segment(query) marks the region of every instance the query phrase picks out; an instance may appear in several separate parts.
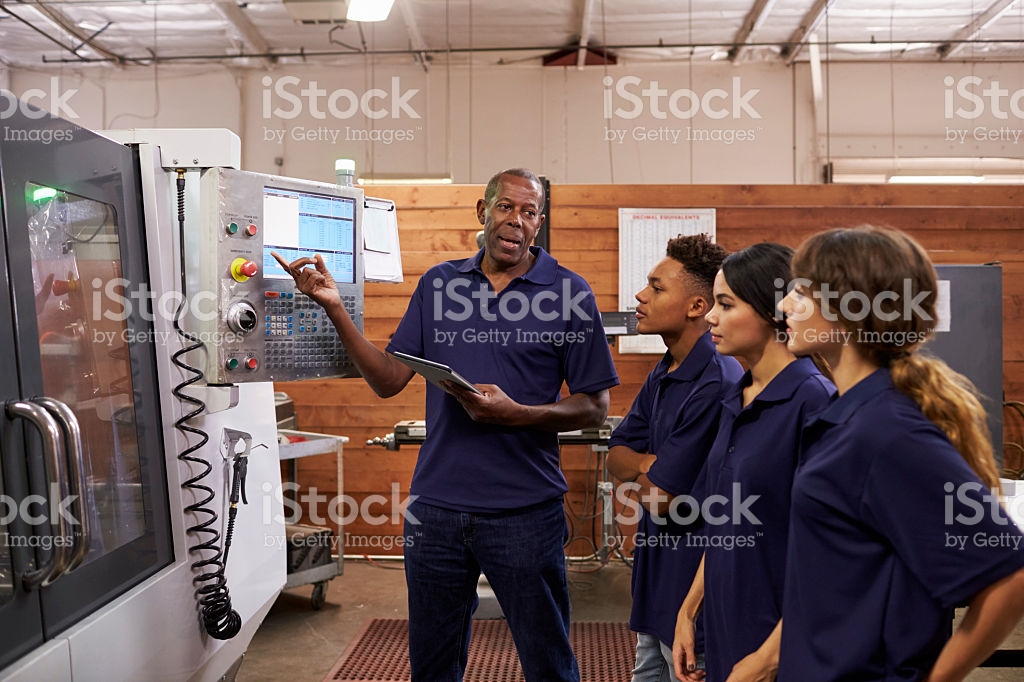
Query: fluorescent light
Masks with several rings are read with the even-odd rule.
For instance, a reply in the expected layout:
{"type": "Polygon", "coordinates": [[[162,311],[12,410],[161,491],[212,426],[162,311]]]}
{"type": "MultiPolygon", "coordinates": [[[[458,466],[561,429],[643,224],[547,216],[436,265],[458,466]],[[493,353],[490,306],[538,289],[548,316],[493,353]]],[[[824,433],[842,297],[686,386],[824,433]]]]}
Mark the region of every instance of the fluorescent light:
{"type": "Polygon", "coordinates": [[[418,178],[408,177],[360,177],[357,182],[361,185],[441,185],[452,184],[452,177],[422,177],[418,178]]]}
{"type": "Polygon", "coordinates": [[[393,6],[394,0],[350,0],[346,17],[348,21],[365,22],[377,22],[386,20],[393,6]]]}
{"type": "Polygon", "coordinates": [[[882,173],[837,173],[833,172],[832,181],[835,184],[884,184],[888,182],[889,175],[882,173]]]}
{"type": "Polygon", "coordinates": [[[886,42],[879,42],[877,43],[837,43],[833,46],[838,50],[867,54],[883,54],[888,52],[917,50],[934,47],[934,43],[886,42]]]}
{"type": "Polygon", "coordinates": [[[973,175],[894,175],[889,177],[888,183],[895,184],[973,184],[980,183],[985,181],[985,176],[973,175]]]}

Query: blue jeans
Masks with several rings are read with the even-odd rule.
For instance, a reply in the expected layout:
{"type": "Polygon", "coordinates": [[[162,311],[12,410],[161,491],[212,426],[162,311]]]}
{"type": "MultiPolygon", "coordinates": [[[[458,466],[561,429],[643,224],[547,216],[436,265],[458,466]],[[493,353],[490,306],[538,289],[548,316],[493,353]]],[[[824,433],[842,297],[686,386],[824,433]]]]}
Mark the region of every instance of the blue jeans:
{"type": "Polygon", "coordinates": [[[569,644],[569,601],[563,545],[567,530],[561,498],[524,508],[491,514],[463,513],[412,501],[407,509],[420,523],[405,522],[406,545],[404,551],[409,607],[409,655],[413,682],[460,682],[466,669],[472,615],[477,605],[476,589],[481,571],[485,574],[506,617],[527,682],[579,681],[577,662],[569,644]]]}
{"type": "MultiPolygon", "coordinates": [[[[636,660],[631,682],[680,682],[674,673],[674,667],[672,659],[672,648],[661,642],[657,637],[644,633],[637,633],[638,639],[636,653],[636,660]]],[[[697,670],[705,670],[704,653],[696,654],[697,670]]]]}
{"type": "Polygon", "coordinates": [[[680,682],[674,674],[671,648],[662,643],[657,637],[644,633],[637,633],[636,663],[632,675],[632,682],[680,682]]]}

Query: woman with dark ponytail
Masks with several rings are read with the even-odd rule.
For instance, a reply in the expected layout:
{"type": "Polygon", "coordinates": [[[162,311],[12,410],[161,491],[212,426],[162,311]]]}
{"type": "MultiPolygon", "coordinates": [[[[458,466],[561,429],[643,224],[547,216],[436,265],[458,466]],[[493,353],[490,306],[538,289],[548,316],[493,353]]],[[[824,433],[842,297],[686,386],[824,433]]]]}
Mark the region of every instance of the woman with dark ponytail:
{"type": "Polygon", "coordinates": [[[763,242],[734,253],[725,259],[714,281],[714,305],[705,317],[719,354],[742,360],[749,370],[724,393],[716,437],[691,494],[700,505],[705,524],[702,537],[688,536],[687,544],[705,548],[703,557],[678,612],[673,647],[673,667],[679,680],[705,680],[709,682],[743,682],[772,678],[777,667],[791,489],[798,458],[801,430],[807,417],[825,407],[836,390],[809,358],[797,359],[787,346],[786,323],[775,307],[790,278],[792,248],[763,242]],[[706,673],[699,671],[697,616],[703,617],[706,673]]]}
{"type": "Polygon", "coordinates": [[[791,348],[797,355],[819,354],[828,364],[840,397],[804,429],[801,460],[794,479],[783,607],[779,680],[961,680],[994,650],[1024,614],[1024,537],[992,498],[1000,487],[983,409],[972,384],[941,361],[918,350],[936,324],[937,283],[934,268],[921,246],[902,232],[872,227],[830,230],[804,241],[793,259],[794,287],[779,306],[787,316],[791,348]],[[949,635],[954,606],[970,604],[959,630],[949,635]]]}

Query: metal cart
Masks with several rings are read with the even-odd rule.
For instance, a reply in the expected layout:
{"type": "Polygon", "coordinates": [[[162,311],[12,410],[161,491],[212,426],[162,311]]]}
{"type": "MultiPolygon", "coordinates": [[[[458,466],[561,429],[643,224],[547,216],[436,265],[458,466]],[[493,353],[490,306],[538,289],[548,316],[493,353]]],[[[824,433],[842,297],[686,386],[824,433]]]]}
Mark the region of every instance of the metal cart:
{"type": "MultiPolygon", "coordinates": [[[[336,458],[338,489],[336,494],[341,495],[343,490],[343,480],[342,465],[343,445],[349,441],[348,437],[284,429],[278,429],[281,436],[305,439],[294,442],[283,442],[279,444],[280,459],[288,463],[287,481],[295,482],[297,474],[297,459],[310,456],[335,454],[336,458]]],[[[319,610],[325,604],[328,581],[343,573],[343,529],[339,520],[337,530],[337,546],[339,550],[336,558],[324,564],[287,573],[284,590],[312,583],[314,587],[311,597],[311,605],[314,610],[319,610]]]]}

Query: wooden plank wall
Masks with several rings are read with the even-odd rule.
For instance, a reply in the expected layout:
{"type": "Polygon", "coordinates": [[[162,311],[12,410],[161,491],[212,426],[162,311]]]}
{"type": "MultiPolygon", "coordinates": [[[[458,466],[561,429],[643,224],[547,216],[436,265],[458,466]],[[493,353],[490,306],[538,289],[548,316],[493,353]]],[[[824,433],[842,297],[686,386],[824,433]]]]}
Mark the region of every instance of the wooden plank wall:
{"type": "MultiPolygon", "coordinates": [[[[920,241],[938,264],[1003,262],[1004,384],[1006,399],[1024,400],[1024,187],[856,186],[843,185],[763,186],[553,185],[551,251],[561,263],[583,275],[593,287],[601,310],[617,310],[617,208],[716,207],[718,241],[731,251],[761,241],[776,241],[796,247],[804,237],[826,228],[868,223],[905,229],[920,241]]],[[[364,445],[366,440],[390,432],[398,420],[424,418],[424,381],[417,376],[406,390],[388,401],[378,399],[360,379],[279,383],[277,388],[293,396],[301,429],[349,436],[344,458],[345,493],[361,504],[371,494],[390,496],[392,482],[398,482],[403,498],[408,490],[417,450],[407,446],[396,452],[364,445]]],[[[475,204],[484,188],[468,186],[373,189],[372,194],[396,201],[406,282],[398,285],[374,284],[366,285],[365,335],[381,348],[398,323],[418,278],[433,264],[445,259],[465,257],[475,252],[475,204]]],[[[348,553],[398,554],[401,550],[381,538],[402,534],[400,520],[389,503],[369,506],[371,514],[390,513],[390,522],[376,525],[357,520],[348,527],[348,553]]],[[[575,514],[584,516],[594,496],[593,455],[583,446],[563,450],[563,465],[571,488],[568,503],[575,514]]],[[[620,354],[613,351],[622,384],[612,390],[610,414],[623,415],[657,357],[620,354]]],[[[316,457],[300,461],[298,482],[332,498],[338,485],[330,457],[316,457]]],[[[1024,440],[1024,419],[1007,411],[1006,439],[1024,440]]],[[[601,527],[586,518],[576,520],[576,532],[587,535],[601,527]]],[[[593,548],[579,540],[569,551],[587,555],[593,548]]],[[[1007,465],[1024,469],[1024,462],[1013,460],[1014,450],[1007,450],[1007,465]]]]}

